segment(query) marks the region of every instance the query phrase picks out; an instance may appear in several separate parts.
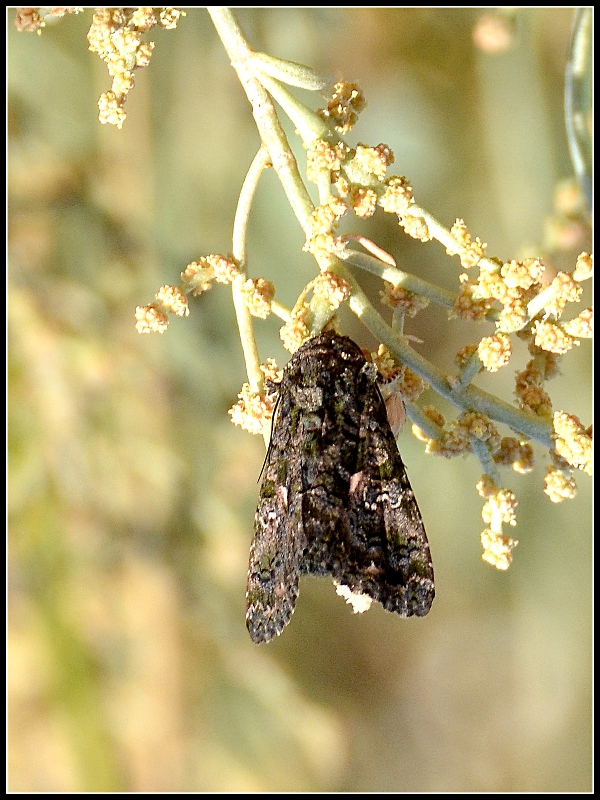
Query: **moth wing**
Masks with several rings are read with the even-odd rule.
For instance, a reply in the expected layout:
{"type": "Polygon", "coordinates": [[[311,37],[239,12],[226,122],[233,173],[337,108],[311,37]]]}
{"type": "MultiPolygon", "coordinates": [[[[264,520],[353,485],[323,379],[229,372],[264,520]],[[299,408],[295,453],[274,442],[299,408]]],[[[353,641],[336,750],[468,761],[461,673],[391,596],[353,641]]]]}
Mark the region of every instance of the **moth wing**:
{"type": "Polygon", "coordinates": [[[258,644],[269,641],[281,633],[289,621],[294,610],[298,594],[299,570],[303,550],[301,517],[299,508],[290,508],[287,487],[279,484],[271,496],[262,498],[256,513],[255,531],[250,553],[246,599],[247,603],[246,624],[252,640],[258,644]]]}
{"type": "Polygon", "coordinates": [[[383,400],[376,383],[367,381],[363,388],[364,404],[361,417],[360,438],[356,473],[350,478],[349,493],[349,512],[352,518],[353,542],[350,560],[338,582],[347,586],[353,594],[363,594],[382,604],[386,610],[406,616],[427,614],[434,598],[433,570],[428,542],[420,512],[393,434],[388,421],[383,400]]]}

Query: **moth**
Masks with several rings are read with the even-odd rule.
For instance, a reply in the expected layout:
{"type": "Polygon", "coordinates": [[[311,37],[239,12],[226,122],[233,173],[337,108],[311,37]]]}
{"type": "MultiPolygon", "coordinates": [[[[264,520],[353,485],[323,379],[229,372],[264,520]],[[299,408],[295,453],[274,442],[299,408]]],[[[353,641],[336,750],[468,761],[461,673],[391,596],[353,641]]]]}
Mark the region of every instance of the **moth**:
{"type": "Polygon", "coordinates": [[[373,600],[402,617],[427,615],[434,598],[434,578],[429,546],[421,515],[393,434],[377,382],[376,368],[349,337],[326,331],[306,341],[290,359],[283,373],[262,480],[249,559],[246,624],[254,643],[268,642],[283,631],[295,609],[300,575],[331,576],[340,594],[344,595],[356,611],[365,610],[373,600]]]}

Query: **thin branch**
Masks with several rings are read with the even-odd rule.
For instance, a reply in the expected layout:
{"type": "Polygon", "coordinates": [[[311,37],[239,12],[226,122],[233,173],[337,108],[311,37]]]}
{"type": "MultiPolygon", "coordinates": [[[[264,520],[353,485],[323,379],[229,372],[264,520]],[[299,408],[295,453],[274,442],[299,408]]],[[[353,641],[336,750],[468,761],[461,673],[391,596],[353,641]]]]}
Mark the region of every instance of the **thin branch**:
{"type": "Polygon", "coordinates": [[[300,175],[297,164],[277,115],[269,94],[255,76],[252,66],[252,51],[229,8],[208,8],[209,13],[243,87],[251,104],[254,118],[263,143],[267,150],[293,211],[304,231],[308,234],[308,218],[315,208],[300,175]]]}

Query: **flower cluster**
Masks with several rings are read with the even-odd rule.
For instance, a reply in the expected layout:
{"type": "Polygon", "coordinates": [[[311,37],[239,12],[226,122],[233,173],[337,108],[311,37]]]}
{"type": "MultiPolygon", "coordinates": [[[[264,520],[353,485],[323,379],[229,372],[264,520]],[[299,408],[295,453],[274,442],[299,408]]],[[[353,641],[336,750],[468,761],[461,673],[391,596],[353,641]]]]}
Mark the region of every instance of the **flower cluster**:
{"type": "Polygon", "coordinates": [[[324,119],[332,122],[338,132],[344,134],[349,132],[358,119],[358,115],[362,112],[366,104],[364,94],[355,83],[339,82],[334,85],[332,95],[328,101],[326,109],[320,109],[316,112],[324,119]]]}
{"type": "Polygon", "coordinates": [[[536,346],[543,350],[560,355],[567,353],[574,345],[579,343],[556,323],[549,321],[536,320],[532,325],[533,340],[536,346]]]}
{"type": "Polygon", "coordinates": [[[263,374],[267,388],[275,386],[281,382],[283,375],[283,370],[278,367],[276,361],[269,357],[264,365],[263,363],[260,368],[263,374]]]}
{"type": "Polygon", "coordinates": [[[304,309],[304,314],[300,313],[293,315],[289,321],[285,325],[280,328],[279,334],[285,349],[293,353],[309,338],[310,332],[304,318],[309,306],[305,305],[304,309]]]}
{"type": "MultiPolygon", "coordinates": [[[[551,454],[553,462],[545,476],[545,492],[554,503],[574,496],[576,488],[572,473],[573,469],[581,469],[591,474],[591,437],[576,419],[561,412],[553,413],[551,398],[545,387],[546,382],[559,373],[559,360],[583,338],[592,337],[593,311],[588,307],[572,319],[564,320],[563,315],[570,304],[580,301],[582,294],[581,282],[592,276],[592,260],[588,253],[581,253],[572,272],[560,271],[551,277],[542,261],[531,258],[504,262],[491,258],[483,258],[483,246],[475,248],[473,263],[467,264],[464,248],[460,253],[463,267],[478,265],[480,273],[476,279],[461,274],[462,290],[454,306],[454,313],[466,319],[480,320],[486,317],[496,321],[496,333],[481,340],[477,348],[479,359],[487,371],[493,372],[508,363],[513,348],[508,334],[514,333],[526,342],[532,357],[523,369],[516,373],[515,392],[519,408],[537,418],[554,419],[555,445],[551,454]]],[[[533,451],[528,442],[507,437],[493,456],[496,464],[510,464],[518,472],[529,472],[533,466],[533,451]]],[[[458,453],[466,446],[459,427],[428,443],[428,449],[445,455],[458,453]]],[[[474,351],[472,345],[459,352],[460,367],[471,378],[478,370],[473,360],[474,351]]],[[[452,230],[452,236],[466,248],[472,247],[473,242],[462,221],[458,220],[452,230]]],[[[487,540],[486,559],[494,563],[506,542],[499,538],[487,540]]],[[[509,563],[502,556],[501,563],[509,563]]]]}
{"type": "Polygon", "coordinates": [[[265,320],[271,312],[271,302],[275,294],[275,287],[271,282],[263,278],[246,280],[242,288],[242,292],[251,315],[265,320]]]}
{"type": "MultiPolygon", "coordinates": [[[[196,296],[209,290],[214,282],[226,284],[231,283],[240,272],[239,267],[232,258],[219,255],[210,255],[187,265],[181,276],[181,284],[177,286],[168,285],[161,287],[155,296],[154,302],[146,306],[137,306],[136,311],[136,328],[140,333],[163,332],[167,329],[169,322],[168,314],[179,316],[189,316],[187,293],[196,296]]],[[[256,294],[261,294],[260,299],[248,288],[249,302],[252,314],[258,308],[261,313],[256,316],[261,316],[274,293],[274,289],[268,281],[258,278],[256,294]]]]}
{"type": "Polygon", "coordinates": [[[488,313],[493,306],[493,300],[490,298],[482,298],[478,291],[478,285],[476,281],[469,278],[465,272],[458,277],[462,285],[461,291],[456,298],[453,308],[449,315],[450,318],[455,317],[477,322],[485,319],[488,313]]]}
{"type": "Polygon", "coordinates": [[[570,471],[553,466],[549,466],[544,479],[544,491],[549,498],[554,503],[558,503],[568,499],[572,499],[576,496],[577,490],[576,483],[570,471]]]}
{"type": "MultiPolygon", "coordinates": [[[[349,208],[360,218],[371,217],[380,205],[386,213],[396,213],[401,224],[410,235],[425,241],[430,239],[426,224],[421,217],[406,215],[413,202],[412,189],[404,176],[393,176],[386,178],[387,169],[394,162],[394,153],[384,142],[374,147],[358,143],[356,149],[351,149],[342,142],[335,144],[323,139],[316,139],[307,146],[307,179],[319,185],[324,174],[328,175],[330,183],[338,194],[315,210],[316,220],[310,221],[311,228],[317,228],[312,234],[313,239],[325,231],[328,222],[330,232],[349,208]],[[331,219],[325,219],[322,209],[331,206],[334,211],[331,219]]],[[[310,241],[306,248],[313,253],[318,249],[334,252],[333,244],[326,245],[321,241],[317,244],[310,241]]]]}
{"type": "Polygon", "coordinates": [[[417,313],[425,308],[429,305],[429,299],[423,295],[418,294],[402,287],[397,287],[386,281],[384,284],[384,289],[380,291],[380,297],[383,304],[395,309],[400,309],[407,317],[414,317],[417,313]]]}
{"type": "Polygon", "coordinates": [[[238,402],[228,410],[232,423],[239,426],[253,434],[263,435],[269,431],[276,400],[275,394],[269,393],[261,393],[252,389],[248,383],[244,383],[238,397],[238,402]]]}
{"type": "Polygon", "coordinates": [[[573,278],[577,281],[582,281],[590,279],[593,274],[593,265],[592,256],[586,252],[582,252],[577,259],[575,268],[573,272],[573,278]]]}
{"type": "Polygon", "coordinates": [[[380,345],[377,352],[370,354],[371,360],[376,366],[382,382],[384,397],[396,393],[408,402],[413,402],[420,396],[427,386],[426,382],[407,366],[400,364],[385,345],[380,345]]]}
{"type": "Polygon", "coordinates": [[[316,207],[307,220],[307,239],[302,250],[312,253],[318,261],[323,261],[327,262],[332,254],[337,254],[345,247],[334,232],[340,220],[346,213],[348,208],[343,199],[336,197],[331,197],[328,202],[316,207]]]}
{"type": "Polygon", "coordinates": [[[525,369],[516,374],[515,393],[521,409],[540,417],[549,417],[552,412],[552,404],[550,396],[543,387],[548,375],[544,367],[545,358],[535,357],[527,363],[525,369]]]}
{"type": "Polygon", "coordinates": [[[512,353],[512,346],[509,338],[506,334],[500,333],[493,336],[481,338],[478,348],[478,355],[485,369],[489,372],[495,372],[508,363],[512,353]]]}
{"type": "Polygon", "coordinates": [[[515,508],[518,503],[513,492],[496,486],[489,476],[484,475],[477,485],[478,492],[486,501],[482,510],[482,519],[489,527],[484,530],[481,535],[481,541],[484,551],[482,555],[483,560],[500,570],[506,570],[510,566],[512,558],[512,551],[518,542],[503,533],[503,524],[516,525],[515,508]]]}
{"type": "Polygon", "coordinates": [[[372,362],[376,365],[381,381],[385,384],[395,381],[401,377],[404,368],[396,359],[386,346],[381,344],[376,352],[370,354],[372,362]]]}
{"type": "Polygon", "coordinates": [[[346,213],[348,209],[346,204],[341,198],[333,197],[327,203],[317,206],[311,214],[308,220],[308,227],[311,235],[315,236],[329,232],[336,227],[339,221],[346,213]]]}
{"type": "Polygon", "coordinates": [[[481,534],[481,543],[484,550],[482,554],[482,559],[496,568],[503,571],[507,570],[510,566],[512,561],[512,550],[517,546],[518,541],[500,532],[494,531],[490,529],[485,529],[481,534]]]}
{"type": "Polygon", "coordinates": [[[492,456],[500,449],[501,438],[496,427],[487,415],[472,411],[462,413],[457,420],[452,423],[450,427],[445,429],[438,439],[428,439],[427,452],[450,458],[470,452],[475,442],[480,442],[484,444],[492,456]]]}
{"type": "Polygon", "coordinates": [[[70,13],[78,14],[84,10],[83,7],[18,7],[16,12],[15,25],[19,31],[27,31],[41,34],[41,30],[45,25],[45,18],[52,17],[58,18],[70,13]]]}
{"type": "Polygon", "coordinates": [[[313,295],[326,301],[332,311],[336,310],[350,297],[350,288],[346,280],[341,276],[329,271],[324,271],[317,276],[312,283],[313,295]]]}
{"type": "Polygon", "coordinates": [[[303,248],[314,255],[318,261],[340,254],[340,242],[333,232],[341,218],[349,208],[361,219],[372,216],[379,205],[386,213],[395,213],[401,226],[408,235],[423,242],[429,241],[432,237],[424,217],[409,212],[414,203],[411,186],[404,176],[386,176],[388,167],[394,162],[394,153],[384,142],[374,146],[359,144],[352,150],[344,143],[333,144],[327,140],[316,139],[307,146],[307,179],[320,185],[324,174],[328,175],[329,182],[337,193],[322,205],[316,208],[309,220],[307,242],[303,248]]]}
{"type": "Polygon", "coordinates": [[[556,411],[553,417],[553,424],[555,435],[555,452],[572,467],[584,471],[591,476],[593,467],[592,458],[592,440],[591,433],[584,429],[578,418],[561,411],[556,411]]]}
{"type": "Polygon", "coordinates": [[[428,226],[424,218],[420,216],[407,213],[399,217],[399,222],[407,235],[422,242],[428,242],[433,238],[428,226]]]}
{"type": "Polygon", "coordinates": [[[463,219],[457,219],[451,229],[451,234],[455,241],[455,244],[447,248],[447,253],[450,255],[458,254],[463,268],[467,269],[476,265],[484,255],[487,245],[478,238],[472,240],[463,219]]]}
{"type": "MultiPolygon", "coordinates": [[[[591,277],[591,258],[586,252],[579,255],[575,269],[570,273],[560,270],[551,281],[544,282],[547,267],[538,259],[529,258],[521,261],[513,260],[504,263],[497,259],[483,257],[485,246],[478,239],[472,240],[462,220],[457,220],[451,232],[457,245],[448,249],[448,253],[459,252],[463,267],[479,266],[479,275],[473,279],[465,273],[459,276],[463,287],[454,304],[453,315],[476,321],[487,317],[497,302],[502,307],[494,312],[498,336],[518,333],[531,340],[538,349],[560,355],[569,351],[577,343],[577,337],[591,337],[592,319],[591,309],[587,309],[574,319],[565,321],[560,319],[568,304],[580,301],[582,293],[581,281],[591,277]]],[[[479,356],[488,356],[486,345],[482,344],[479,356]]]]}
{"type": "Polygon", "coordinates": [[[333,181],[337,180],[337,176],[341,168],[342,163],[348,152],[349,148],[343,143],[334,144],[322,139],[315,139],[307,149],[307,166],[306,170],[307,180],[317,184],[323,172],[330,172],[333,176],[333,181]]]}
{"type": "Polygon", "coordinates": [[[279,369],[274,359],[269,358],[266,363],[260,365],[260,369],[264,376],[264,390],[252,389],[248,383],[244,383],[238,397],[238,401],[228,412],[231,418],[232,423],[241,427],[251,433],[266,435],[269,431],[277,398],[277,387],[283,377],[283,371],[279,369]]]}
{"type": "Polygon", "coordinates": [[[358,218],[367,218],[373,215],[377,208],[377,192],[373,189],[360,186],[353,186],[349,189],[347,201],[350,207],[358,218]]]}
{"type": "Polygon", "coordinates": [[[233,258],[217,254],[211,254],[187,265],[181,276],[182,282],[193,295],[198,295],[208,290],[214,282],[225,284],[231,283],[241,273],[238,265],[233,258]]]}
{"type": "Polygon", "coordinates": [[[390,176],[385,183],[385,188],[379,199],[379,204],[386,213],[394,213],[401,217],[405,214],[414,202],[412,191],[412,187],[404,176],[390,176]]]}
{"type": "Polygon", "coordinates": [[[593,309],[586,307],[578,316],[571,320],[562,322],[561,325],[563,331],[572,337],[583,338],[592,338],[593,332],[593,309]]]}
{"type": "MultiPolygon", "coordinates": [[[[470,367],[474,360],[475,355],[478,354],[479,345],[469,344],[461,348],[456,354],[454,360],[458,368],[462,371],[470,367]]],[[[477,373],[483,368],[478,356],[477,361],[477,373]]]]}
{"type": "Polygon", "coordinates": [[[123,107],[127,96],[134,84],[134,71],[149,64],[154,43],[142,41],[142,35],[154,27],[169,29],[175,28],[179,19],[185,12],[172,8],[155,9],[151,7],[128,8],[114,7],[102,7],[95,10],[88,35],[89,49],[97,53],[106,64],[112,81],[112,89],[102,94],[98,102],[99,110],[99,121],[103,124],[111,124],[121,129],[126,117],[126,113],[123,107]]]}
{"type": "Polygon", "coordinates": [[[396,391],[408,402],[413,402],[424,392],[428,385],[423,379],[407,366],[404,366],[401,378],[395,382],[396,391]]]}
{"type": "Polygon", "coordinates": [[[139,333],[148,333],[155,332],[162,333],[167,329],[169,322],[168,316],[160,308],[158,303],[153,303],[146,306],[137,306],[135,311],[136,329],[139,333]]]}
{"type": "Polygon", "coordinates": [[[155,301],[147,306],[142,307],[138,306],[135,313],[136,323],[136,328],[139,333],[164,332],[168,326],[168,312],[177,316],[189,316],[188,300],[180,287],[166,285],[161,287],[155,296],[155,301]]]}
{"type": "Polygon", "coordinates": [[[532,471],[534,467],[533,450],[531,443],[521,439],[520,440],[513,437],[504,437],[501,441],[500,446],[494,457],[495,463],[501,465],[509,465],[517,472],[521,474],[526,474],[532,471]]]}
{"type": "Polygon", "coordinates": [[[373,176],[381,181],[385,178],[387,169],[394,161],[394,155],[392,151],[386,144],[381,143],[374,147],[358,144],[354,153],[352,160],[352,168],[369,176],[373,176]]]}

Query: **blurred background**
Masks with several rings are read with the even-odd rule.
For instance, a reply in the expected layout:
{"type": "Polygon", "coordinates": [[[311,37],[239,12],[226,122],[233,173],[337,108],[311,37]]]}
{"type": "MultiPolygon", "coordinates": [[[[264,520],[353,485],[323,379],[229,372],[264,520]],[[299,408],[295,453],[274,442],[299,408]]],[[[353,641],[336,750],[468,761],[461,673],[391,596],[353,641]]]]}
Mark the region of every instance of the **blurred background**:
{"type": "MultiPolygon", "coordinates": [[[[481,561],[481,501],[475,489],[481,470],[474,458],[449,461],[427,456],[407,426],[398,440],[427,527],[436,574],[437,598],[427,618],[402,620],[378,608],[355,616],[327,580],[305,578],[292,622],[275,642],[256,648],[244,624],[246,568],[264,449],[263,440],[232,426],[227,413],[246,378],[229,288],[221,285],[192,302],[189,319],[173,319],[163,336],[135,333],[134,307],[151,302],[160,285],[177,282],[187,263],[211,252],[229,253],[236,197],[259,142],[249,107],[205,9],[188,9],[176,30],[153,30],[145,38],[157,42],[149,67],[136,72],[122,131],[97,122],[97,98],[111,87],[105,64],[86,48],[92,10],[48,24],[40,36],[14,30],[14,10],[8,12],[8,349],[9,565],[8,781],[11,792],[409,791],[546,792],[591,791],[591,480],[579,472],[577,499],[554,506],[542,492],[546,455],[539,447],[532,474],[502,473],[520,500],[512,569],[502,574],[481,561]]],[[[347,142],[390,145],[397,159],[390,172],[409,176],[417,201],[450,227],[457,216],[502,259],[544,254],[551,269],[572,269],[579,251],[590,248],[588,220],[576,193],[565,132],[563,96],[573,9],[523,9],[486,27],[482,9],[264,8],[235,11],[252,47],[358,82],[369,103],[347,142]]],[[[314,260],[301,250],[304,238],[272,170],[263,177],[250,223],[249,272],[275,282],[280,301],[290,306],[314,273],[314,260]]],[[[438,244],[410,241],[388,214],[350,226],[392,253],[401,268],[455,291],[460,267],[438,244]]],[[[406,325],[424,356],[450,372],[456,350],[493,330],[454,320],[432,306],[406,325]]],[[[591,422],[591,346],[587,341],[564,357],[561,375],[548,385],[555,406],[591,422]]],[[[286,363],[275,316],[255,323],[261,356],[286,363]]],[[[524,346],[504,371],[478,384],[512,402],[514,375],[528,360],[524,346]]],[[[365,347],[376,342],[349,312],[343,329],[365,347]]],[[[375,300],[379,286],[366,275],[356,275],[375,300]]],[[[298,92],[311,107],[323,105],[321,97],[298,92]]],[[[301,166],[304,153],[287,124],[301,166]]]]}

